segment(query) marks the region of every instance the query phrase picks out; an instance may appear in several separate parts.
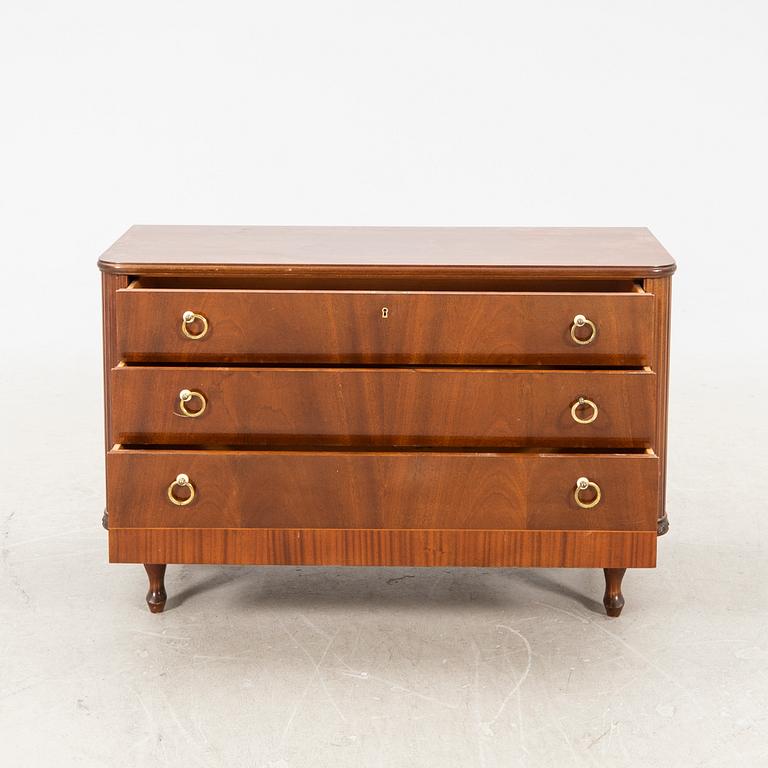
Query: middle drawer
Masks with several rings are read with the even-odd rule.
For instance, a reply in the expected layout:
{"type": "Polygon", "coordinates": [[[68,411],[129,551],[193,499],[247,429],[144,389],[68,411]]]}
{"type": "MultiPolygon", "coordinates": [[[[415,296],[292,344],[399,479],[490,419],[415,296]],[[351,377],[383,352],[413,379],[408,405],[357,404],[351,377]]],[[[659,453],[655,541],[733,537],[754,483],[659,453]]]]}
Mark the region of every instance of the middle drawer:
{"type": "Polygon", "coordinates": [[[606,447],[643,448],[651,446],[654,428],[656,387],[655,374],[649,370],[521,370],[471,369],[154,367],[120,365],[111,371],[113,441],[124,444],[178,445],[486,447],[606,447]]]}

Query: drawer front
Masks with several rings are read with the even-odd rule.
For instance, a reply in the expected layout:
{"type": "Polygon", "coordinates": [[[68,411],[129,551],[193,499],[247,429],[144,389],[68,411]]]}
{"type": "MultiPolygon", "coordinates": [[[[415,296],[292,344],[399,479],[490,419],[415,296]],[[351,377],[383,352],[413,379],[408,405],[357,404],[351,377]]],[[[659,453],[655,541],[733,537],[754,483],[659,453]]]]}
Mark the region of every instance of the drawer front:
{"type": "Polygon", "coordinates": [[[293,363],[426,364],[489,365],[534,364],[646,365],[649,361],[653,338],[653,294],[639,293],[470,293],[325,291],[189,290],[127,288],[118,291],[116,301],[118,354],[124,361],[293,363]],[[594,339],[583,345],[573,339],[586,340],[593,331],[589,323],[574,329],[574,317],[581,314],[594,325],[594,339]],[[182,320],[186,311],[197,315],[188,324],[182,320]]]}
{"type": "MultiPolygon", "coordinates": [[[[205,451],[158,451],[115,448],[107,455],[109,528],[309,528],[577,530],[655,531],[658,508],[658,460],[653,454],[575,455],[502,453],[205,451]],[[600,502],[590,509],[580,507],[575,497],[576,482],[584,476],[600,488],[600,502]],[[187,476],[194,492],[191,502],[183,506],[170,501],[169,494],[181,502],[189,498],[189,488],[174,484],[180,473],[187,476]]],[[[578,497],[586,504],[594,500],[594,487],[589,488],[578,497]]]]}
{"type": "Polygon", "coordinates": [[[111,371],[111,387],[114,441],[125,444],[293,446],[301,445],[356,446],[512,447],[647,447],[652,445],[657,377],[651,371],[543,371],[415,369],[295,368],[201,368],[121,366],[111,371]],[[179,398],[185,389],[192,395],[187,401],[179,398]],[[581,396],[589,402],[573,409],[581,396]]]}

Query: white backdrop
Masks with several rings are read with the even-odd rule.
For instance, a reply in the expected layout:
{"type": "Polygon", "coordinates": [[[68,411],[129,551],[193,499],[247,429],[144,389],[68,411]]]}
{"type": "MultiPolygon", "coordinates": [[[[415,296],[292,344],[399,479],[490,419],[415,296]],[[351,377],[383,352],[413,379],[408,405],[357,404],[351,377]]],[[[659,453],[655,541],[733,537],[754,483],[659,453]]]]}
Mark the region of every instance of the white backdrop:
{"type": "Polygon", "coordinates": [[[96,258],[131,223],[648,225],[681,263],[675,294],[675,367],[690,353],[735,353],[763,339],[755,321],[766,275],[765,184],[768,177],[768,46],[764,45],[768,10],[763,2],[550,2],[535,3],[327,2],[3,3],[0,7],[0,204],[3,269],[5,317],[18,328],[1,343],[25,347],[36,337],[45,344],[48,312],[66,307],[67,344],[55,346],[63,352],[96,348],[96,258]]]}
{"type": "Polygon", "coordinates": [[[660,564],[674,553],[692,563],[717,562],[718,547],[766,547],[766,335],[768,127],[768,5],[763,0],[466,2],[177,2],[0,2],[0,385],[4,402],[0,411],[0,498],[68,494],[60,513],[91,525],[100,501],[101,413],[100,287],[95,259],[132,223],[463,225],[648,225],[679,263],[674,283],[669,508],[673,533],[660,543],[660,564]]]}

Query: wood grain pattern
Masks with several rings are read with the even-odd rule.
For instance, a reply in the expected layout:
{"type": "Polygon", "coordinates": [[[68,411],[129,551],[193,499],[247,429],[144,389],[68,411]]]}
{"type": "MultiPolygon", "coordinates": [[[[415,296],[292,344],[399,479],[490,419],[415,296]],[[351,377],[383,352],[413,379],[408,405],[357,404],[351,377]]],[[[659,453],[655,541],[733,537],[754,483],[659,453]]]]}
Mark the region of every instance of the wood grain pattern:
{"type": "Polygon", "coordinates": [[[642,293],[593,294],[334,291],[201,291],[128,288],[117,293],[117,330],[120,358],[135,362],[201,362],[498,365],[613,365],[638,366],[647,364],[652,358],[654,297],[642,293]],[[204,338],[192,340],[182,334],[181,319],[186,309],[206,316],[210,329],[204,338]],[[570,331],[576,314],[584,314],[598,327],[594,342],[582,346],[573,341],[570,331]]]}
{"type": "Polygon", "coordinates": [[[571,454],[419,452],[129,450],[113,449],[107,456],[111,477],[108,501],[111,529],[125,527],[219,527],[400,528],[656,530],[658,461],[651,454],[571,454]],[[600,485],[603,500],[593,509],[579,508],[574,499],[575,482],[584,475],[600,485]],[[188,506],[176,506],[167,499],[167,488],[180,472],[187,475],[195,490],[194,500],[188,506]]]}
{"type": "Polygon", "coordinates": [[[101,277],[102,287],[102,322],[104,386],[104,405],[105,449],[109,450],[115,440],[111,429],[112,410],[110,406],[110,388],[111,384],[110,371],[119,362],[119,354],[117,349],[116,328],[116,291],[128,286],[128,277],[124,275],[103,273],[101,277]]]}
{"type": "MultiPolygon", "coordinates": [[[[295,445],[504,447],[527,446],[646,448],[652,444],[655,426],[656,375],[650,371],[624,371],[506,370],[492,369],[222,368],[121,366],[111,371],[115,441],[123,444],[256,445],[271,447],[295,445]],[[185,417],[179,410],[179,393],[183,388],[198,392],[206,399],[205,409],[198,418],[185,417]],[[571,407],[583,395],[598,404],[598,416],[591,424],[579,424],[572,418],[571,407]]],[[[592,416],[590,407],[576,411],[582,419],[592,416]]],[[[197,400],[189,408],[200,408],[197,400]]]]}
{"type": "Polygon", "coordinates": [[[109,534],[109,560],[114,563],[141,563],[156,559],[167,563],[350,566],[529,567],[635,568],[656,567],[656,532],[573,531],[395,530],[349,529],[252,529],[140,528],[111,530],[109,534]]]}
{"type": "Polygon", "coordinates": [[[104,318],[105,412],[110,561],[145,563],[150,581],[150,609],[163,609],[165,563],[525,567],[604,567],[607,611],[617,616],[623,604],[620,582],[626,568],[656,566],[656,534],[665,531],[670,292],[674,261],[646,229],[222,227],[139,227],[131,228],[101,259],[104,318]],[[176,415],[180,389],[198,390],[206,396],[206,413],[197,420],[176,415]],[[584,475],[600,485],[602,498],[594,509],[580,509],[574,498],[575,480],[584,475]],[[205,314],[211,327],[204,339],[190,340],[181,333],[181,316],[186,309],[205,314]],[[191,504],[177,507],[167,499],[168,486],[180,472],[188,474],[196,492],[191,504]],[[569,337],[574,315],[584,314],[598,326],[595,342],[581,347],[569,337]],[[593,425],[577,425],[569,409],[579,395],[597,401],[601,412],[593,425]]]}
{"type": "MultiPolygon", "coordinates": [[[[108,451],[115,442],[112,427],[113,410],[111,406],[111,369],[117,364],[119,359],[117,347],[116,330],[116,291],[128,285],[129,279],[126,275],[102,273],[101,277],[102,293],[102,330],[103,352],[103,378],[105,451],[108,451]]],[[[102,525],[105,529],[109,529],[109,519],[108,512],[105,508],[102,517],[102,525]]],[[[105,478],[107,490],[109,487],[109,476],[107,471],[105,478]]]]}
{"type": "Polygon", "coordinates": [[[446,271],[465,268],[476,274],[486,268],[500,267],[539,276],[599,277],[628,275],[643,277],[672,273],[675,261],[646,228],[631,228],[373,227],[133,226],[102,256],[99,263],[102,269],[137,274],[256,274],[264,267],[277,266],[282,273],[304,266],[307,273],[322,274],[324,269],[344,266],[346,272],[363,271],[373,268],[379,272],[408,270],[417,273],[420,266],[439,267],[446,271]]]}
{"type": "Polygon", "coordinates": [[[655,430],[654,451],[659,457],[659,515],[657,525],[658,536],[668,532],[669,522],[666,510],[666,484],[669,372],[671,301],[671,278],[646,280],[646,289],[655,296],[654,325],[654,356],[653,367],[656,372],[657,388],[656,426],[655,430]]]}

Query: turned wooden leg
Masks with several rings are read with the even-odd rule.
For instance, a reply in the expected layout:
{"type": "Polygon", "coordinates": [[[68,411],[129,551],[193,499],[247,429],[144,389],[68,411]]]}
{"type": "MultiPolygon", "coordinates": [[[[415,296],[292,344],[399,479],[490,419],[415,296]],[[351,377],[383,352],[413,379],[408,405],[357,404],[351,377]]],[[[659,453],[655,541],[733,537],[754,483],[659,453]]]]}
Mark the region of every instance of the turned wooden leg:
{"type": "Polygon", "coordinates": [[[166,564],[144,564],[149,580],[149,590],[146,596],[146,600],[150,611],[153,613],[159,613],[163,611],[166,603],[167,595],[164,586],[164,579],[166,568],[166,564]]]}
{"type": "Polygon", "coordinates": [[[603,601],[608,617],[619,617],[625,602],[621,589],[622,580],[627,568],[604,568],[606,587],[603,601]]]}

